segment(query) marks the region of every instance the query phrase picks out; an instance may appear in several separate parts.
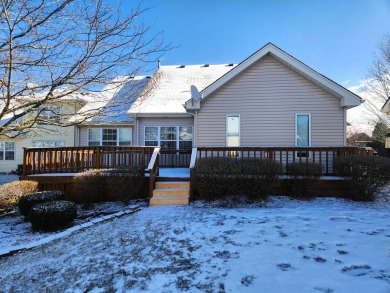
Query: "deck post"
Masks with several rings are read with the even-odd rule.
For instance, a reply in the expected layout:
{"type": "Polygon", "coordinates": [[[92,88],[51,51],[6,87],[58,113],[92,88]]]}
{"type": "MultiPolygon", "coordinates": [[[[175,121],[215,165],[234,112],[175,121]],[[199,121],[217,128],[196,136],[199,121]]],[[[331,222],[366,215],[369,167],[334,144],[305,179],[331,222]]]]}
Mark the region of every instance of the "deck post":
{"type": "Polygon", "coordinates": [[[142,148],[141,151],[141,163],[144,167],[145,163],[145,148],[142,148]]]}
{"type": "Polygon", "coordinates": [[[192,150],[190,162],[190,189],[189,191],[190,199],[191,201],[193,197],[194,179],[194,170],[196,162],[197,154],[197,149],[195,146],[192,150]]]}
{"type": "Polygon", "coordinates": [[[26,147],[23,147],[23,169],[22,174],[23,176],[27,176],[27,151],[26,147]]]}
{"type": "Polygon", "coordinates": [[[100,169],[100,147],[97,147],[96,154],[96,169],[100,169]]]}

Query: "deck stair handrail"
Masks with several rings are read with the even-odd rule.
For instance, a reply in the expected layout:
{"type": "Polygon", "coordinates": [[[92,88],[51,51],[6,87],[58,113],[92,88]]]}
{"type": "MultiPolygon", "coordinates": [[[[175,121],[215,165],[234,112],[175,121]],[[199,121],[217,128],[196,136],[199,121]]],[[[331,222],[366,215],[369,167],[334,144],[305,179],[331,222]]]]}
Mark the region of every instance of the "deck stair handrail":
{"type": "Polygon", "coordinates": [[[108,146],[96,146],[92,147],[67,147],[45,148],[24,148],[23,163],[23,176],[38,174],[53,173],[76,173],[92,169],[113,168],[117,168],[133,166],[140,166],[147,167],[155,148],[153,147],[108,146]]]}
{"type": "Polygon", "coordinates": [[[153,196],[153,192],[155,185],[156,179],[159,174],[159,169],[160,153],[160,149],[159,147],[155,147],[154,150],[148,166],[147,169],[148,174],[149,172],[149,196],[151,197],[153,196]]]}

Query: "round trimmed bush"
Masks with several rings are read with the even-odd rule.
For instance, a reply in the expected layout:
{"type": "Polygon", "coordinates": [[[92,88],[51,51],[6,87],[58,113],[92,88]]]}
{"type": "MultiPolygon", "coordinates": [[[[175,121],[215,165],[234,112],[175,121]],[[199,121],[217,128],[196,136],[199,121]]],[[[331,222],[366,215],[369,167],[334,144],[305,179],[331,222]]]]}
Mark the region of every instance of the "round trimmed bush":
{"type": "Polygon", "coordinates": [[[31,209],[29,215],[29,220],[32,224],[33,230],[55,230],[65,226],[65,225],[74,220],[77,214],[77,209],[75,203],[70,201],[62,200],[55,200],[57,201],[52,201],[35,204],[31,209]]]}
{"type": "Polygon", "coordinates": [[[65,198],[65,193],[62,191],[44,191],[35,193],[23,196],[19,199],[18,206],[20,213],[24,216],[28,216],[31,209],[33,205],[40,203],[49,201],[60,200],[64,200],[65,198]]]}

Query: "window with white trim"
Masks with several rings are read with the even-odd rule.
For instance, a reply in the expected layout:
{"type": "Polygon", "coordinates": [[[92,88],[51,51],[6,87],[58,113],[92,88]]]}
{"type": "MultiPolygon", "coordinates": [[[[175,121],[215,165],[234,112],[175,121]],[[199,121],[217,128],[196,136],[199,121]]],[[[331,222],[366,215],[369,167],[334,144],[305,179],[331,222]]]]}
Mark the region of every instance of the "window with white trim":
{"type": "Polygon", "coordinates": [[[3,160],[15,160],[15,147],[16,143],[14,142],[0,142],[0,161],[3,160]]]}
{"type": "MultiPolygon", "coordinates": [[[[298,147],[307,147],[311,146],[311,115],[309,114],[296,114],[295,129],[296,129],[295,138],[295,145],[298,147]]],[[[297,151],[295,156],[302,158],[306,158],[310,157],[310,152],[304,151],[297,151]]]]}
{"type": "Polygon", "coordinates": [[[40,125],[54,123],[59,123],[60,121],[61,108],[60,106],[52,105],[47,105],[45,106],[40,106],[38,109],[39,113],[38,120],[38,124],[40,125]]]}
{"type": "Polygon", "coordinates": [[[226,145],[229,147],[236,147],[240,146],[240,115],[227,115],[226,118],[226,145]]]}
{"type": "Polygon", "coordinates": [[[132,128],[88,128],[88,146],[132,146],[132,128]]]}
{"type": "Polygon", "coordinates": [[[65,146],[65,142],[63,141],[45,140],[34,140],[32,144],[33,147],[40,147],[38,148],[47,147],[63,147],[65,146]]]}
{"type": "Polygon", "coordinates": [[[311,119],[310,114],[296,114],[296,140],[295,145],[298,147],[307,147],[311,145],[311,119]]]}
{"type": "Polygon", "coordinates": [[[192,126],[145,126],[145,146],[160,146],[162,150],[184,150],[192,148],[192,126]]]}

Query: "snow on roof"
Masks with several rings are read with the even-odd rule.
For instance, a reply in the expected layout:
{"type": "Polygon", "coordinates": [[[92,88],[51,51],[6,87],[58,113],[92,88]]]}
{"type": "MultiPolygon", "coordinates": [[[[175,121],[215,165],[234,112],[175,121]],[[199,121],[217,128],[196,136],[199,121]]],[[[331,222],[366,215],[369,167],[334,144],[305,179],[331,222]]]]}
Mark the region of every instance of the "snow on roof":
{"type": "Polygon", "coordinates": [[[152,78],[141,95],[131,106],[128,112],[130,114],[144,113],[148,114],[159,113],[163,114],[174,113],[187,113],[183,105],[191,97],[190,86],[195,85],[200,91],[228,72],[236,66],[236,64],[221,64],[217,65],[209,64],[204,65],[183,65],[161,66],[152,78]]]}
{"type": "Polygon", "coordinates": [[[16,97],[16,100],[21,104],[23,104],[23,101],[38,101],[46,99],[50,95],[49,99],[47,100],[47,104],[54,103],[58,101],[77,101],[85,103],[91,99],[91,93],[77,91],[73,91],[72,88],[66,87],[68,88],[60,88],[56,89],[49,94],[49,91],[38,92],[34,92],[30,94],[22,95],[16,97]]]}
{"type": "Polygon", "coordinates": [[[130,106],[134,101],[139,96],[150,79],[148,76],[137,76],[133,77],[127,76],[122,76],[116,78],[109,84],[99,92],[92,95],[88,103],[77,112],[79,113],[70,119],[71,122],[82,120],[89,123],[133,122],[135,118],[130,118],[126,113],[130,106]]]}

